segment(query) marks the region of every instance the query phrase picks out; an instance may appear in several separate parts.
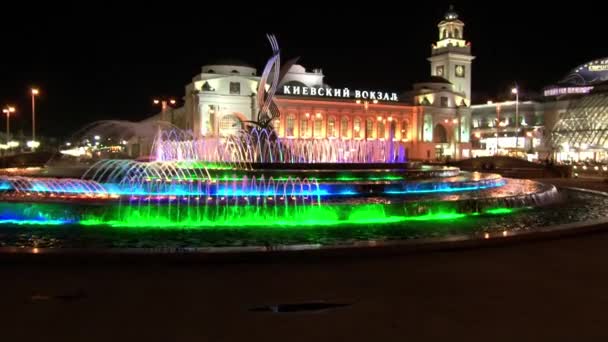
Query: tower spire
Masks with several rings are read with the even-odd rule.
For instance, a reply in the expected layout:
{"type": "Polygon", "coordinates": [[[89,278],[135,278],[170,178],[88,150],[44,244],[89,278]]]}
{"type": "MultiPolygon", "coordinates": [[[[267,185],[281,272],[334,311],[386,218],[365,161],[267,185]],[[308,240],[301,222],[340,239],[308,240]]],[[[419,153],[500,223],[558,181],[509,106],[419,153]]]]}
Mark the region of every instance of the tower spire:
{"type": "Polygon", "coordinates": [[[458,14],[454,9],[454,7],[451,3],[449,7],[449,8],[445,15],[445,20],[454,20],[458,19],[458,14]]]}
{"type": "Polygon", "coordinates": [[[443,19],[439,22],[438,27],[439,38],[435,44],[433,44],[431,56],[429,60],[431,63],[431,75],[443,77],[452,83],[457,92],[464,93],[464,97],[470,100],[471,94],[471,62],[475,57],[471,55],[471,49],[470,44],[464,39],[464,22],[459,19],[458,13],[454,10],[454,6],[451,4],[443,19]]]}

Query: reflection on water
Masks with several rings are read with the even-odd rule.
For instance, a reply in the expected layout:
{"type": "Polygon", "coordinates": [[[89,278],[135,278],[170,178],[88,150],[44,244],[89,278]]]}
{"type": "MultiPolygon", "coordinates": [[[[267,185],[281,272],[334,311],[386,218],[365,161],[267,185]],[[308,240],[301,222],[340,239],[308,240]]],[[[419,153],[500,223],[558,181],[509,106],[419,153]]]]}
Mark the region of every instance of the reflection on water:
{"type": "MultiPolygon", "coordinates": [[[[136,230],[114,229],[109,227],[67,226],[16,226],[6,225],[0,226],[0,246],[85,248],[97,248],[114,247],[121,248],[144,247],[165,247],[170,248],[193,247],[310,244],[332,245],[354,243],[360,241],[379,241],[413,239],[465,235],[482,237],[487,233],[503,235],[511,232],[529,230],[545,226],[590,220],[608,217],[608,197],[575,191],[563,191],[566,200],[557,204],[519,211],[506,215],[498,213],[491,215],[468,216],[457,220],[422,221],[411,221],[394,224],[372,225],[337,226],[332,227],[278,228],[232,229],[228,228],[197,230],[136,230]]],[[[510,191],[502,188],[487,191],[510,191]]],[[[532,193],[538,189],[529,189],[532,193]]]]}

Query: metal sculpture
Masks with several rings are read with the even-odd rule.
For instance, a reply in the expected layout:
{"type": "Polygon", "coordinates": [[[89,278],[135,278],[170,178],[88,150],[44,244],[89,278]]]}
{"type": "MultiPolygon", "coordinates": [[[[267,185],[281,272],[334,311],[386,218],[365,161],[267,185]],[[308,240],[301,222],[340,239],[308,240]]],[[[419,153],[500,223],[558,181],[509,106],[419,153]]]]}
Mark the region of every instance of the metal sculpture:
{"type": "Polygon", "coordinates": [[[280,113],[278,107],[274,101],[274,97],[278,87],[282,80],[289,70],[297,61],[299,57],[293,58],[281,67],[280,49],[275,36],[269,33],[267,37],[271,45],[273,53],[272,57],[268,61],[264,69],[258,86],[257,99],[259,107],[259,111],[257,115],[257,121],[253,123],[260,128],[272,128],[272,122],[279,117],[280,113]]]}

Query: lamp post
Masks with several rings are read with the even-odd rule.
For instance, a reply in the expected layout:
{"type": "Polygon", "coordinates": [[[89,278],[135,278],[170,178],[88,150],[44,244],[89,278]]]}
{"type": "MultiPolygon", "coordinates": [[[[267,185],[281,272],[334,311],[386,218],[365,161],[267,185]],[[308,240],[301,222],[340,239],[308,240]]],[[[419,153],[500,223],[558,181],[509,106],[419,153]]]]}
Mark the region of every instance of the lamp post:
{"type": "Polygon", "coordinates": [[[161,121],[168,121],[172,123],[172,119],[171,121],[167,120],[166,115],[167,110],[169,105],[174,105],[176,104],[176,100],[172,99],[164,99],[160,100],[158,99],[154,99],[153,102],[156,105],[161,105],[161,121]]]}
{"type": "Polygon", "coordinates": [[[35,88],[31,88],[31,96],[32,116],[32,141],[31,146],[32,144],[32,150],[35,149],[36,143],[36,135],[35,130],[36,126],[35,115],[35,97],[40,94],[39,93],[39,89],[35,88]]]}
{"type": "Polygon", "coordinates": [[[515,119],[516,123],[516,142],[515,147],[516,151],[518,147],[519,129],[519,95],[518,86],[516,85],[511,91],[516,97],[516,114],[515,119]]]}
{"type": "Polygon", "coordinates": [[[10,114],[15,112],[16,111],[15,107],[9,106],[8,106],[3,109],[3,113],[6,114],[7,121],[6,132],[6,138],[7,146],[10,140],[10,114]]]}
{"type": "Polygon", "coordinates": [[[500,117],[500,106],[498,103],[496,106],[496,116],[497,114],[496,123],[496,148],[495,155],[498,155],[499,145],[499,135],[500,117]]]}

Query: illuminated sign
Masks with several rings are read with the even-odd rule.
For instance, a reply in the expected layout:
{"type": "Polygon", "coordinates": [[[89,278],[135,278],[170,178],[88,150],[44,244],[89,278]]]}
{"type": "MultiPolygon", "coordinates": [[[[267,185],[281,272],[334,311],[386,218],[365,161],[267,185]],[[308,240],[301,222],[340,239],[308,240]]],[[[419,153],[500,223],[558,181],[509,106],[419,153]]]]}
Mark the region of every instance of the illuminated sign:
{"type": "Polygon", "coordinates": [[[390,101],[397,102],[398,98],[397,93],[391,93],[378,91],[356,90],[351,90],[348,88],[337,89],[329,88],[318,88],[301,86],[285,85],[283,87],[283,94],[286,95],[310,96],[339,98],[351,98],[367,100],[390,101]]]}
{"type": "Polygon", "coordinates": [[[608,58],[596,60],[579,66],[564,78],[560,83],[565,83],[570,85],[589,86],[604,82],[608,80],[608,58]]]}
{"type": "Polygon", "coordinates": [[[585,87],[566,87],[556,88],[546,89],[544,92],[544,97],[555,96],[573,94],[586,94],[590,92],[593,88],[592,86],[589,86],[585,87]]]}
{"type": "Polygon", "coordinates": [[[598,64],[596,65],[590,65],[588,68],[589,71],[595,72],[608,71],[608,64],[598,64]]]}

